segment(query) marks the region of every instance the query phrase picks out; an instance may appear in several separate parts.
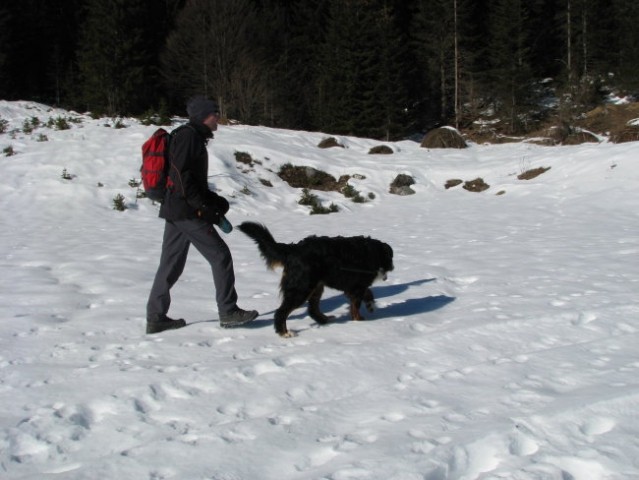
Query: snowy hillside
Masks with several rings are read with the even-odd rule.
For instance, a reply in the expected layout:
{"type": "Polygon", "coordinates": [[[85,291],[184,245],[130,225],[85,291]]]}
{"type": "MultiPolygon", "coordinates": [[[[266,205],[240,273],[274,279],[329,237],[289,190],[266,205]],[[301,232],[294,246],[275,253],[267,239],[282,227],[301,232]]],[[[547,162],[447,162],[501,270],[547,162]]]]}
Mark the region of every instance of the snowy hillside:
{"type": "Polygon", "coordinates": [[[544,147],[529,144],[475,145],[463,150],[427,150],[412,142],[385,143],[395,151],[390,155],[368,155],[381,141],[339,136],[345,148],[319,149],[317,145],[327,134],[244,126],[221,126],[209,146],[211,185],[231,202],[230,222],[264,222],[279,241],[294,242],[309,234],[370,235],[391,244],[395,253],[395,272],[373,288],[378,308],[363,322],[349,322],[343,294],[327,289],[321,306],[336,322],[320,328],[299,308],[287,324],[298,336],[282,340],[273,330],[280,272],[267,271],[253,242],[236,229],[225,237],[234,256],[240,307],[260,310],[260,318],[246,329],[219,329],[210,269],[195,249],[191,251],[185,272],[172,292],[171,316],[185,318],[190,325],[180,330],[145,336],[145,304],[159,257],[163,225],[152,202],[137,198],[129,180],[139,177],[140,145],[155,129],[125,118],[125,127],[33,103],[0,101],[0,118],[8,122],[0,138],[0,256],[0,479],[418,480],[622,480],[639,478],[639,301],[639,143],[544,147]],[[335,176],[356,175],[350,182],[369,202],[358,204],[337,193],[316,192],[324,204],[336,203],[339,213],[309,216],[309,208],[298,204],[302,192],[285,184],[275,173],[285,164],[314,167],[335,176]],[[389,184],[401,172],[415,178],[414,196],[389,195],[389,184]],[[491,187],[480,194],[443,186],[449,179],[471,180],[480,177],[491,187]],[[518,174],[535,167],[551,168],[533,180],[518,180],[518,174]],[[46,126],[49,119],[68,118],[70,129],[60,130],[46,126]],[[113,198],[124,195],[127,211],[113,210],[113,198]],[[249,153],[252,165],[235,162],[235,152],[249,153]],[[24,134],[25,122],[37,127],[24,134]]]}

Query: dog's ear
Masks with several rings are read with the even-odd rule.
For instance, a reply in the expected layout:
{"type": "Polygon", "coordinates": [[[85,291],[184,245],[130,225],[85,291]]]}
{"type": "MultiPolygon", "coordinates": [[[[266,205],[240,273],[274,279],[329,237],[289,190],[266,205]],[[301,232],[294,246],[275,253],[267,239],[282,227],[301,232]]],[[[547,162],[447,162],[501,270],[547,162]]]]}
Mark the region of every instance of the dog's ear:
{"type": "Polygon", "coordinates": [[[382,248],[384,255],[382,256],[384,267],[387,271],[391,271],[394,269],[393,260],[393,256],[394,252],[391,246],[385,243],[382,243],[382,248]]]}

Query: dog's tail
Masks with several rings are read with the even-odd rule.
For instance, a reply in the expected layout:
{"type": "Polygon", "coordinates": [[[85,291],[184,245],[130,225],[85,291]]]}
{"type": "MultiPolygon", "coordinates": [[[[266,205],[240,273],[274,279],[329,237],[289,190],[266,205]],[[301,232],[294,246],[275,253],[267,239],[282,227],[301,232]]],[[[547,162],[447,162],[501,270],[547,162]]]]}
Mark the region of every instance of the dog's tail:
{"type": "Polygon", "coordinates": [[[269,230],[263,225],[253,222],[244,222],[237,227],[241,231],[253,240],[257,245],[261,255],[266,262],[268,268],[272,269],[278,266],[283,266],[287,255],[288,245],[276,242],[269,230]]]}

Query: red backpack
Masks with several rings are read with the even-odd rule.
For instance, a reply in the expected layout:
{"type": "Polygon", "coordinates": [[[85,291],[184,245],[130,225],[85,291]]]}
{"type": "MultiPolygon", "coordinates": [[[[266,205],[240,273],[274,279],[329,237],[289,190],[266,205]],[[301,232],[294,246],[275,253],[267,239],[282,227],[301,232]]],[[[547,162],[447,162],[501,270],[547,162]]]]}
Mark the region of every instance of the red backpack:
{"type": "Polygon", "coordinates": [[[151,137],[146,140],[142,146],[142,164],[140,169],[142,182],[147,197],[154,201],[161,203],[164,199],[167,188],[171,186],[172,183],[169,177],[170,160],[168,156],[169,150],[170,133],[163,128],[158,128],[151,137]]]}

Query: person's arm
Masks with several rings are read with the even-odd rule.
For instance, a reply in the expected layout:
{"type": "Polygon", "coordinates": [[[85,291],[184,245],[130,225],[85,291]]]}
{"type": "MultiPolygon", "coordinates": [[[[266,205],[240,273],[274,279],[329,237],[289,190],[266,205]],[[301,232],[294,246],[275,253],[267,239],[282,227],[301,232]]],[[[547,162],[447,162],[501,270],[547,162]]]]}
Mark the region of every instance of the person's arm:
{"type": "Polygon", "coordinates": [[[197,176],[194,170],[194,160],[199,153],[200,146],[198,140],[196,132],[189,128],[182,128],[175,132],[171,141],[170,151],[171,167],[170,176],[173,182],[176,192],[184,198],[189,205],[196,211],[207,203],[208,190],[204,191],[201,186],[197,181],[197,176]]]}

